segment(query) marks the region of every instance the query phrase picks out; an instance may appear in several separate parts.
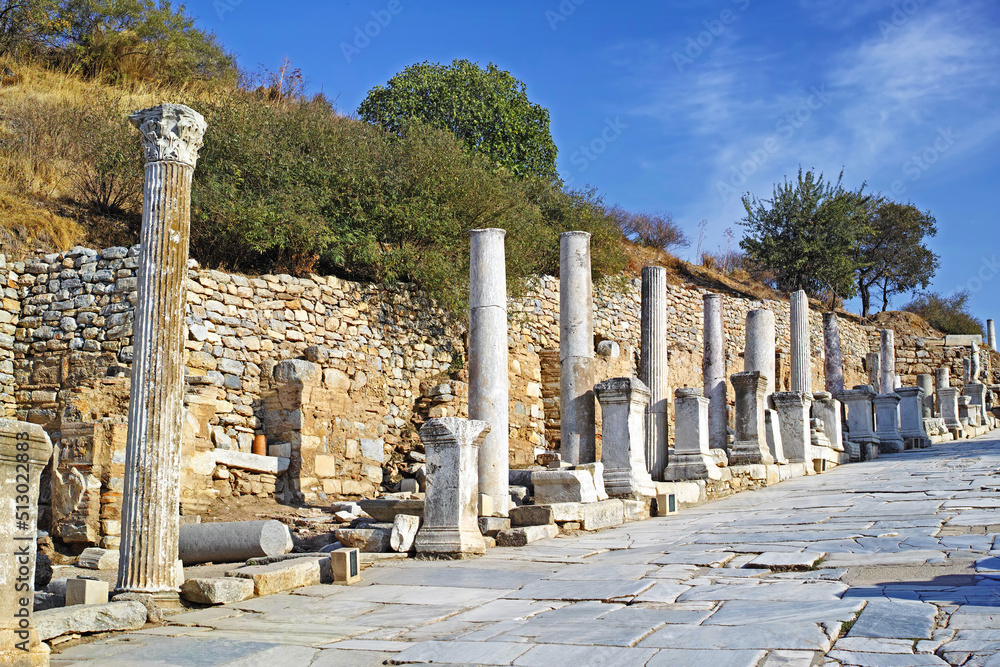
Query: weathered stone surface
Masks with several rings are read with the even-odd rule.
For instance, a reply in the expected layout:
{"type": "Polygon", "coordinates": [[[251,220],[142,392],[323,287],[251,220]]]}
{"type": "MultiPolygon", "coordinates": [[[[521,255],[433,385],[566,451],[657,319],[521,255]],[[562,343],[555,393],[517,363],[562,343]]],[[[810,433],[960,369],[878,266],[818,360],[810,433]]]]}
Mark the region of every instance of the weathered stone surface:
{"type": "Polygon", "coordinates": [[[835,397],[844,390],[844,372],[842,360],[841,345],[838,316],[835,312],[823,313],[823,320],[826,391],[835,397]]]}
{"type": "Polygon", "coordinates": [[[376,521],[382,523],[392,523],[397,514],[404,514],[416,516],[423,516],[425,505],[425,500],[375,499],[364,499],[359,502],[360,509],[370,516],[376,521]]]}
{"type": "Polygon", "coordinates": [[[764,395],[767,385],[767,380],[758,370],[733,374],[731,380],[736,393],[735,414],[736,435],[728,456],[730,465],[765,464],[773,464],[774,460],[767,447],[764,430],[764,395]]]}
{"type": "Polygon", "coordinates": [[[399,514],[394,519],[390,535],[390,547],[394,552],[405,553],[411,551],[414,547],[415,539],[421,523],[421,518],[411,515],[399,514]]]}
{"type": "Polygon", "coordinates": [[[721,479],[722,473],[710,455],[710,446],[708,432],[708,416],[709,400],[703,397],[698,389],[682,388],[675,391],[674,409],[675,421],[675,434],[674,455],[663,475],[663,480],[674,481],[705,479],[721,479]]]}
{"type": "Polygon", "coordinates": [[[65,594],[65,606],[103,604],[109,602],[109,586],[107,582],[95,580],[81,579],[70,579],[66,581],[65,594]]]}
{"type": "Polygon", "coordinates": [[[276,475],[280,475],[288,469],[290,459],[279,457],[258,455],[247,452],[242,452],[234,450],[215,449],[215,462],[231,468],[238,468],[252,472],[276,475]]]}
{"type": "Polygon", "coordinates": [[[603,481],[598,483],[599,474],[595,474],[595,486],[600,501],[610,495],[618,497],[647,497],[653,495],[654,490],[644,457],[646,445],[645,431],[650,394],[648,389],[639,379],[621,377],[604,381],[595,386],[595,393],[601,405],[602,417],[602,445],[603,481]],[[607,493],[602,495],[606,487],[607,493]]]}
{"type": "Polygon", "coordinates": [[[593,475],[588,471],[578,470],[550,470],[534,472],[531,477],[535,493],[535,504],[548,504],[564,502],[597,502],[598,498],[593,479],[593,475]]]}
{"type": "Polygon", "coordinates": [[[498,532],[496,538],[497,546],[504,547],[522,547],[532,542],[542,539],[554,537],[559,534],[558,528],[553,524],[529,526],[514,528],[498,532]]]}
{"type": "Polygon", "coordinates": [[[286,525],[276,520],[259,521],[195,523],[181,526],[179,537],[179,556],[185,565],[209,562],[223,563],[245,561],[251,558],[289,553],[293,547],[291,533],[286,525]]]}
{"type": "Polygon", "coordinates": [[[575,464],[593,462],[596,457],[595,413],[593,370],[594,345],[593,340],[593,292],[589,232],[571,231],[560,234],[560,388],[560,443],[562,460],[575,464]]]}
{"type": "Polygon", "coordinates": [[[810,409],[812,401],[812,395],[799,392],[776,392],[772,397],[778,416],[783,452],[786,458],[792,462],[802,462],[811,463],[814,457],[812,452],[810,430],[810,409]]]}
{"type": "Polygon", "coordinates": [[[640,379],[649,390],[650,394],[646,418],[645,441],[645,464],[653,480],[663,481],[663,472],[668,463],[669,361],[667,339],[668,326],[666,293],[667,285],[667,272],[664,267],[648,266],[642,269],[641,302],[640,379]]]}
{"type": "Polygon", "coordinates": [[[248,579],[253,582],[255,595],[262,596],[302,587],[332,582],[332,577],[328,558],[305,557],[281,561],[266,565],[247,567],[225,573],[227,576],[248,579]]]}
{"type": "Polygon", "coordinates": [[[930,638],[935,625],[937,608],[931,604],[907,600],[870,600],[849,633],[853,637],[872,637],[914,639],[930,638]]]}
{"type": "MultiPolygon", "coordinates": [[[[790,321],[791,379],[790,391],[804,394],[812,394],[811,357],[811,333],[809,323],[809,301],[805,291],[800,290],[790,295],[791,307],[790,321]]],[[[786,447],[786,456],[789,454],[786,447]]]]}
{"type": "Polygon", "coordinates": [[[94,547],[91,547],[84,550],[77,559],[77,567],[98,570],[117,570],[119,566],[119,552],[116,550],[111,550],[94,547]]]}
{"type": "Polygon", "coordinates": [[[335,538],[346,547],[356,548],[363,552],[370,553],[383,553],[391,551],[392,526],[384,525],[380,527],[371,526],[363,528],[341,528],[334,531],[335,538]]]}
{"type": "Polygon", "coordinates": [[[728,437],[728,410],[726,384],[725,332],[723,326],[721,294],[704,294],[703,299],[704,314],[703,319],[703,390],[705,398],[709,398],[709,440],[711,448],[726,449],[728,437]]]}
{"type": "Polygon", "coordinates": [[[495,537],[498,532],[511,528],[511,519],[507,517],[478,517],[478,524],[481,532],[484,536],[495,537]]]}
{"type": "Polygon", "coordinates": [[[578,522],[583,530],[591,531],[618,525],[624,522],[624,505],[621,499],[610,499],[609,500],[593,503],[557,503],[550,505],[554,519],[557,523],[578,522]]]}
{"type": "Polygon", "coordinates": [[[194,578],[186,580],[180,589],[181,595],[184,599],[200,604],[214,605],[235,603],[248,599],[254,595],[254,580],[235,577],[220,577],[218,578],[194,578]]]}
{"type": "Polygon", "coordinates": [[[511,527],[521,527],[526,526],[551,524],[555,522],[553,511],[551,505],[525,505],[511,510],[509,517],[511,527]]]}
{"type": "Polygon", "coordinates": [[[35,614],[35,627],[41,640],[48,640],[69,633],[85,634],[99,632],[130,630],[141,628],[147,622],[147,611],[144,605],[134,600],[124,602],[113,602],[97,605],[78,605],[41,611],[35,614]]]}

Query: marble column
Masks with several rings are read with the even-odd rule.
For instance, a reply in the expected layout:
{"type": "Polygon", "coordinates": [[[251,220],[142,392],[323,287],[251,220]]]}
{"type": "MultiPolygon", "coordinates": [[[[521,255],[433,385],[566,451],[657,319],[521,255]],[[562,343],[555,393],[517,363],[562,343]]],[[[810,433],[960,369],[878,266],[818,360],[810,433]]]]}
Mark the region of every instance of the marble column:
{"type": "Polygon", "coordinates": [[[869,384],[877,394],[882,393],[881,374],[880,370],[881,356],[881,352],[870,352],[866,354],[866,362],[869,378],[869,384]]]}
{"type": "Polygon", "coordinates": [[[722,297],[718,294],[707,294],[703,296],[704,312],[703,347],[703,378],[704,396],[709,399],[709,440],[711,448],[722,449],[726,448],[728,437],[728,410],[727,401],[725,343],[722,313],[722,297]]]}
{"type": "MultiPolygon", "coordinates": [[[[812,394],[811,372],[811,353],[808,298],[804,290],[800,290],[791,294],[790,319],[791,383],[790,388],[792,392],[812,394]]],[[[786,444],[786,455],[789,454],[786,444]]]]}
{"type": "Polygon", "coordinates": [[[667,288],[667,273],[665,267],[647,266],[642,269],[640,378],[650,391],[650,399],[646,415],[645,454],[646,468],[654,480],[662,481],[667,463],[668,433],[669,371],[667,344],[667,333],[668,329],[666,300],[667,288]]]}
{"type": "Polygon", "coordinates": [[[874,411],[873,404],[876,394],[870,385],[859,385],[851,389],[842,392],[836,397],[846,406],[849,448],[852,460],[865,461],[877,458],[879,440],[874,429],[874,411]]]}
{"type": "Polygon", "coordinates": [[[178,554],[181,449],[184,377],[183,353],[188,247],[189,243],[191,182],[206,126],[203,116],[183,105],[165,104],[133,113],[128,119],[139,129],[146,158],[137,299],[134,329],[134,356],[129,407],[117,590],[176,597],[183,577],[178,554]]]}
{"type": "Polygon", "coordinates": [[[978,383],[981,376],[981,365],[980,352],[978,344],[973,343],[972,349],[970,355],[970,366],[971,364],[970,379],[970,383],[978,383]]]}
{"type": "Polygon", "coordinates": [[[654,483],[646,468],[645,453],[645,425],[650,396],[649,390],[640,379],[620,377],[606,380],[596,385],[595,394],[601,406],[602,422],[602,455],[604,488],[608,495],[615,497],[634,498],[651,497],[655,495],[654,483]]]}
{"type": "Polygon", "coordinates": [[[775,392],[775,345],[776,337],[774,312],[764,309],[749,311],[746,318],[745,332],[744,371],[760,371],[767,379],[766,400],[775,392]]]}
{"type": "Polygon", "coordinates": [[[970,356],[964,356],[963,359],[963,384],[968,384],[972,382],[972,362],[970,356]]]}
{"type": "Polygon", "coordinates": [[[495,516],[508,516],[509,496],[509,403],[507,305],[504,237],[504,229],[480,229],[471,231],[470,302],[468,343],[469,383],[468,415],[470,419],[485,421],[491,425],[479,451],[479,492],[490,496],[495,516]]]}
{"type": "Polygon", "coordinates": [[[823,314],[826,391],[834,396],[844,390],[843,369],[838,318],[836,313],[829,312],[823,314]]]}
{"type": "Polygon", "coordinates": [[[812,395],[801,392],[777,392],[771,397],[778,415],[784,456],[791,462],[803,462],[807,464],[807,471],[811,470],[812,459],[810,408],[812,403],[812,395]]]}
{"type": "Polygon", "coordinates": [[[880,333],[881,342],[880,351],[880,393],[888,394],[894,392],[896,385],[894,331],[890,329],[883,329],[880,333]]]}
{"type": "Polygon", "coordinates": [[[731,378],[736,395],[735,406],[735,435],[734,443],[729,452],[729,465],[774,464],[774,459],[767,446],[764,433],[764,414],[765,410],[764,397],[767,386],[767,379],[758,370],[733,374],[731,378]]]}
{"type": "Polygon", "coordinates": [[[900,432],[906,449],[917,449],[929,447],[931,442],[924,428],[923,416],[924,404],[924,391],[921,386],[915,387],[904,387],[897,389],[896,393],[900,396],[899,412],[900,416],[900,432]]]}
{"type": "Polygon", "coordinates": [[[0,418],[0,543],[0,664],[18,667],[40,667],[49,665],[49,647],[40,641],[32,621],[40,474],[51,458],[52,446],[48,436],[39,425],[0,418]]]}
{"type": "Polygon", "coordinates": [[[895,393],[883,393],[875,397],[874,401],[876,421],[876,434],[879,439],[879,453],[896,453],[904,451],[904,442],[899,430],[899,409],[900,397],[895,393]]]}
{"type": "Polygon", "coordinates": [[[959,409],[958,405],[959,389],[955,387],[941,387],[939,386],[937,390],[938,398],[938,404],[940,417],[944,420],[947,428],[954,433],[962,429],[962,425],[959,418],[959,409]]]}
{"type": "Polygon", "coordinates": [[[996,337],[995,324],[993,319],[988,319],[986,323],[987,327],[987,339],[989,348],[994,351],[997,351],[997,341],[996,337]]]}
{"type": "Polygon", "coordinates": [[[561,366],[560,423],[561,452],[562,460],[574,465],[593,462],[596,458],[595,411],[593,372],[594,347],[592,282],[590,244],[590,233],[574,231],[560,234],[560,362],[561,366]]]}
{"type": "Polygon", "coordinates": [[[422,526],[416,537],[416,553],[438,558],[459,558],[485,552],[485,544],[477,522],[478,488],[478,458],[480,445],[491,428],[487,422],[448,417],[431,419],[420,428],[419,435],[426,452],[427,485],[422,526]]]}
{"type": "Polygon", "coordinates": [[[675,431],[674,454],[671,464],[665,471],[666,481],[678,481],[704,479],[721,479],[722,473],[715,461],[711,458],[708,436],[708,418],[709,400],[704,397],[702,391],[696,388],[680,388],[675,391],[674,409],[675,421],[675,431]]]}
{"type": "Polygon", "coordinates": [[[934,389],[934,377],[930,374],[919,374],[917,377],[917,383],[924,393],[922,404],[922,412],[923,418],[930,419],[934,417],[935,394],[934,389]]]}

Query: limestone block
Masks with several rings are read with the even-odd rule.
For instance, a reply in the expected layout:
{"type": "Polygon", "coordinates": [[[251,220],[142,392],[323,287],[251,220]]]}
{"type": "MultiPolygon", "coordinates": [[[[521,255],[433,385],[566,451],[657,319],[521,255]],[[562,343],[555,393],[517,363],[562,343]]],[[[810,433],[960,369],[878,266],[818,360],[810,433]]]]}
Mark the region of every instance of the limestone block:
{"type": "Polygon", "coordinates": [[[481,532],[484,536],[495,537],[500,531],[510,529],[511,527],[511,519],[507,517],[478,517],[478,524],[481,532]]]}
{"type": "Polygon", "coordinates": [[[285,472],[288,468],[290,460],[282,457],[263,456],[250,453],[232,450],[216,449],[214,453],[215,463],[224,465],[230,468],[237,468],[256,473],[269,474],[277,476],[285,472]]]}
{"type": "Polygon", "coordinates": [[[275,364],[272,376],[276,384],[317,384],[321,381],[322,375],[321,366],[308,361],[296,359],[289,359],[275,364]]]}
{"type": "Polygon", "coordinates": [[[626,522],[633,521],[642,521],[650,518],[651,514],[651,503],[643,500],[637,500],[623,499],[623,504],[624,518],[626,522]]]}
{"type": "Polygon", "coordinates": [[[234,577],[220,577],[218,578],[194,578],[186,580],[181,587],[181,596],[185,599],[194,603],[211,605],[236,603],[248,599],[254,595],[254,582],[250,579],[246,579],[234,577]]]}
{"type": "MultiPolygon", "coordinates": [[[[594,462],[579,465],[574,468],[577,470],[583,470],[588,472],[592,475],[595,489],[598,500],[605,500],[610,497],[606,491],[604,478],[605,474],[605,468],[603,462],[594,462]]],[[[639,451],[642,451],[641,446],[639,451]]]]}
{"type": "Polygon", "coordinates": [[[356,548],[363,552],[370,553],[385,553],[391,551],[391,542],[392,526],[384,524],[378,527],[372,527],[378,524],[370,524],[365,528],[343,528],[335,530],[334,534],[337,540],[347,547],[356,548]]]}
{"type": "Polygon", "coordinates": [[[591,531],[622,524],[625,520],[623,500],[617,499],[611,499],[594,503],[558,503],[550,505],[556,523],[576,522],[580,523],[583,530],[591,531]]]}
{"type": "Polygon", "coordinates": [[[400,514],[395,517],[390,536],[390,546],[393,552],[406,553],[410,551],[414,548],[414,542],[422,520],[418,517],[410,515],[400,514]]]}
{"type": "Polygon", "coordinates": [[[551,470],[532,473],[531,479],[535,490],[535,504],[548,504],[564,502],[598,502],[598,497],[592,475],[589,471],[581,470],[551,470]]]}
{"type": "Polygon", "coordinates": [[[302,587],[332,582],[329,559],[323,558],[306,557],[281,561],[266,565],[245,567],[234,571],[226,572],[227,576],[253,580],[255,595],[262,596],[302,587]]]}
{"type": "Polygon", "coordinates": [[[84,579],[70,579],[66,581],[65,594],[65,606],[103,604],[109,602],[109,584],[103,581],[84,579]]]}
{"type": "Polygon", "coordinates": [[[538,540],[555,537],[559,532],[558,528],[553,524],[529,526],[500,531],[496,537],[497,546],[502,547],[522,547],[538,540]]]}
{"type": "Polygon", "coordinates": [[[34,615],[34,622],[39,638],[44,641],[70,633],[81,634],[115,631],[134,630],[143,627],[147,620],[147,609],[142,603],[135,601],[126,601],[92,605],[78,605],[41,611],[34,615]]]}
{"type": "Polygon", "coordinates": [[[510,525],[513,527],[521,527],[533,525],[539,525],[550,524],[555,522],[552,506],[548,505],[524,505],[510,510],[510,525]]]}
{"type": "Polygon", "coordinates": [[[103,549],[95,547],[91,547],[84,550],[77,559],[77,567],[99,570],[117,570],[119,565],[119,551],[103,549]]]}
{"type": "Polygon", "coordinates": [[[359,503],[361,510],[378,522],[385,523],[392,523],[396,514],[407,514],[417,516],[424,516],[425,500],[379,499],[363,499],[359,503]]]}

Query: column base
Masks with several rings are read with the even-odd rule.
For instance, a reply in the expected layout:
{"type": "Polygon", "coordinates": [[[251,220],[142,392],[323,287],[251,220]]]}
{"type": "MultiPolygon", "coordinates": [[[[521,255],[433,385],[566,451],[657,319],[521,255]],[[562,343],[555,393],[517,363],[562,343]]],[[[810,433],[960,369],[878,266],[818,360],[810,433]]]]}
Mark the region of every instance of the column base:
{"type": "Polygon", "coordinates": [[[748,465],[759,464],[770,465],[774,463],[774,459],[768,450],[766,444],[756,441],[736,441],[731,448],[729,452],[729,465],[748,465]]]}
{"type": "Polygon", "coordinates": [[[651,476],[644,472],[641,476],[631,469],[605,469],[604,474],[604,486],[607,496],[619,498],[649,498],[655,496],[655,489],[651,476]]]}
{"type": "Polygon", "coordinates": [[[675,453],[670,464],[663,472],[664,481],[679,481],[705,479],[719,480],[723,477],[719,468],[711,457],[705,454],[695,453],[675,453]]]}
{"type": "Polygon", "coordinates": [[[903,439],[900,435],[898,431],[894,432],[877,434],[879,439],[879,453],[900,453],[905,451],[905,444],[903,439]]]}
{"type": "Polygon", "coordinates": [[[425,527],[418,532],[416,539],[416,549],[418,556],[437,558],[450,558],[459,559],[484,554],[486,550],[482,535],[477,529],[473,531],[447,527],[443,528],[425,527]]]}
{"type": "Polygon", "coordinates": [[[47,667],[50,663],[50,646],[40,641],[35,630],[30,627],[28,640],[20,638],[13,630],[0,630],[0,665],[15,667],[47,667]],[[19,645],[28,649],[18,648],[19,645]]]}

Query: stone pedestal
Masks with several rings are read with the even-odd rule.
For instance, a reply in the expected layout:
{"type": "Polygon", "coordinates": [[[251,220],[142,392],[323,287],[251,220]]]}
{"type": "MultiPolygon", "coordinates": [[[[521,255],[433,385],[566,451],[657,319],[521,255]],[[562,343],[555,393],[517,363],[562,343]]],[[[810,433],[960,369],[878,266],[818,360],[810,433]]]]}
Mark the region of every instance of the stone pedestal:
{"type": "Polygon", "coordinates": [[[952,387],[941,387],[939,386],[937,390],[938,398],[938,404],[940,417],[944,420],[947,428],[954,433],[962,429],[962,427],[959,417],[959,411],[958,402],[959,392],[958,388],[952,387]]]}
{"type": "Polygon", "coordinates": [[[894,338],[894,331],[889,329],[885,329],[880,332],[881,345],[880,348],[880,381],[881,393],[893,393],[896,387],[895,355],[894,338]]]}
{"type": "Polygon", "coordinates": [[[735,407],[735,441],[729,452],[729,465],[771,464],[775,462],[767,446],[764,433],[765,426],[764,417],[765,408],[764,397],[767,386],[767,379],[758,370],[733,374],[731,380],[736,394],[735,407]]]}
{"type": "Polygon", "coordinates": [[[468,413],[470,419],[484,421],[490,424],[490,430],[483,440],[478,463],[480,493],[490,496],[495,516],[507,516],[509,503],[509,403],[507,305],[504,238],[506,232],[501,229],[471,230],[470,293],[469,330],[468,337],[469,398],[468,413]]]}
{"type": "Polygon", "coordinates": [[[843,391],[837,397],[845,406],[847,415],[848,441],[845,445],[850,451],[852,460],[865,461],[877,458],[879,440],[874,429],[874,413],[873,402],[876,395],[870,385],[859,385],[850,390],[843,391]]]}
{"type": "Polygon", "coordinates": [[[970,417],[970,398],[967,396],[959,395],[957,399],[958,403],[958,409],[959,421],[963,430],[967,429],[970,425],[974,425],[970,417]]]}
{"type": "Polygon", "coordinates": [[[844,451],[842,427],[842,406],[840,401],[836,400],[830,392],[818,392],[813,394],[812,413],[814,418],[821,420],[824,432],[832,448],[837,451],[844,451]]]}
{"type": "Polygon", "coordinates": [[[901,387],[895,392],[900,398],[899,410],[900,418],[900,432],[906,449],[916,449],[930,447],[931,441],[924,428],[923,414],[924,410],[924,388],[919,387],[901,387]]]}
{"type": "Polygon", "coordinates": [[[140,254],[138,272],[138,293],[134,329],[134,357],[129,406],[119,570],[116,590],[127,592],[178,595],[182,574],[178,559],[181,448],[184,377],[183,351],[188,248],[189,242],[191,181],[206,125],[200,114],[185,106],[166,104],[133,113],[129,119],[140,131],[146,157],[140,254]]]}
{"type": "Polygon", "coordinates": [[[994,351],[997,351],[997,343],[994,319],[987,319],[986,325],[987,329],[987,339],[989,348],[994,351]]]}
{"type": "Polygon", "coordinates": [[[667,273],[664,267],[648,266],[642,269],[640,379],[648,388],[651,395],[647,409],[645,455],[646,468],[654,480],[663,481],[664,469],[668,464],[668,428],[669,372],[667,340],[668,327],[666,305],[667,273]]]}
{"type": "Polygon", "coordinates": [[[0,574],[0,664],[18,667],[40,667],[49,665],[49,647],[40,641],[32,621],[38,509],[39,481],[41,471],[48,463],[52,454],[52,444],[40,425],[0,419],[0,499],[0,574]]]}
{"type": "Polygon", "coordinates": [[[974,425],[979,426],[985,425],[986,421],[986,386],[977,382],[966,385],[963,389],[962,394],[969,397],[970,417],[974,425]]]}
{"type": "Polygon", "coordinates": [[[594,462],[596,457],[595,430],[595,405],[593,391],[593,364],[594,350],[592,282],[590,244],[590,234],[582,231],[564,232],[560,236],[560,362],[561,368],[560,419],[561,459],[573,464],[594,462]]]}
{"type": "Polygon", "coordinates": [[[919,374],[917,377],[917,385],[923,390],[924,394],[922,402],[922,417],[928,419],[935,417],[935,400],[934,379],[931,374],[919,374]]]}
{"type": "Polygon", "coordinates": [[[783,464],[788,461],[785,455],[781,436],[780,421],[777,411],[773,409],[767,409],[765,412],[765,439],[769,450],[776,463],[783,464]]]}
{"type": "Polygon", "coordinates": [[[885,393],[877,395],[874,400],[876,424],[876,434],[879,439],[879,453],[896,453],[904,451],[904,442],[899,430],[899,410],[900,396],[894,393],[885,393]]]}
{"type": "Polygon", "coordinates": [[[704,309],[703,316],[704,325],[703,332],[703,386],[704,396],[709,399],[709,441],[712,448],[725,449],[728,439],[728,411],[725,375],[726,365],[722,311],[722,297],[718,294],[706,294],[703,298],[704,309]]]}
{"type": "Polygon", "coordinates": [[[866,354],[866,367],[867,367],[870,385],[877,394],[881,391],[881,375],[880,368],[881,356],[880,352],[871,352],[866,354]]]}
{"type": "Polygon", "coordinates": [[[708,437],[708,416],[709,400],[704,397],[701,391],[695,388],[682,388],[676,390],[674,403],[675,429],[674,456],[665,472],[666,481],[676,481],[706,479],[721,479],[722,473],[709,454],[710,448],[708,437]]]}
{"type": "Polygon", "coordinates": [[[944,418],[942,411],[940,390],[950,387],[950,367],[938,367],[935,372],[935,407],[936,417],[944,418]]]}
{"type": "Polygon", "coordinates": [[[826,391],[834,397],[844,389],[842,358],[838,318],[836,313],[825,313],[823,314],[826,391]]]}
{"type": "Polygon", "coordinates": [[[646,409],[649,403],[649,389],[637,378],[614,378],[599,383],[595,388],[595,394],[601,406],[602,420],[602,455],[604,488],[608,495],[615,497],[639,498],[655,496],[653,481],[646,469],[645,454],[645,433],[646,409]]]}
{"type": "MultiPolygon", "coordinates": [[[[791,393],[812,394],[811,369],[811,354],[808,298],[804,290],[800,290],[791,294],[790,317],[791,336],[790,340],[791,362],[791,393]]],[[[788,448],[788,443],[785,443],[786,455],[790,455],[788,448]]]]}
{"type": "Polygon", "coordinates": [[[759,371],[766,377],[768,382],[765,397],[766,401],[774,393],[776,376],[775,367],[775,321],[773,312],[765,309],[751,310],[747,315],[744,357],[744,371],[759,371]]]}
{"type": "Polygon", "coordinates": [[[491,428],[486,422],[452,418],[434,418],[425,423],[419,433],[426,452],[427,486],[424,507],[423,524],[416,537],[416,553],[430,557],[459,558],[485,552],[485,543],[479,530],[477,518],[478,488],[478,455],[482,440],[491,428]]]}
{"type": "Polygon", "coordinates": [[[784,454],[790,462],[803,462],[810,464],[813,459],[811,441],[810,409],[812,401],[812,395],[801,392],[777,392],[771,397],[778,415],[784,454]]]}

